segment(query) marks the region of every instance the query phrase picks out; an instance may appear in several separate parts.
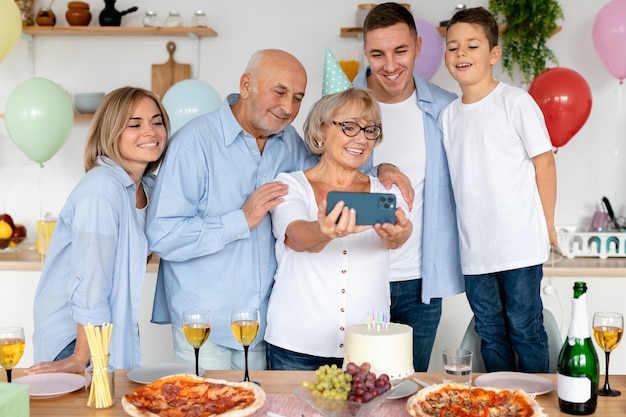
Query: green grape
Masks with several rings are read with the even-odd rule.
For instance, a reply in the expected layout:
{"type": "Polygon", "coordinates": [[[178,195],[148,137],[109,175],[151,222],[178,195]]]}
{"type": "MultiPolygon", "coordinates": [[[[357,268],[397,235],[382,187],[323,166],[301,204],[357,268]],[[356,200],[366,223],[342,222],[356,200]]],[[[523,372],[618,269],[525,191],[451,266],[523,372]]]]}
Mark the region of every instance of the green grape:
{"type": "Polygon", "coordinates": [[[342,369],[334,365],[322,365],[315,371],[316,381],[305,381],[301,384],[308,389],[312,395],[335,400],[346,400],[351,389],[351,376],[343,373],[342,369]]]}

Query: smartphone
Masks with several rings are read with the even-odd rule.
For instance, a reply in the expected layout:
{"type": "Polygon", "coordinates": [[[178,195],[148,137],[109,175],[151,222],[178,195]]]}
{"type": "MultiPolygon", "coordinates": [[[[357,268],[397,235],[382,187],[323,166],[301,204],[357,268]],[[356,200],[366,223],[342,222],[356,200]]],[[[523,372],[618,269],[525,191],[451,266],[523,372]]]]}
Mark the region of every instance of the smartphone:
{"type": "Polygon", "coordinates": [[[363,225],[372,225],[378,223],[388,223],[395,224],[396,196],[390,193],[374,193],[346,192],[330,191],[327,196],[327,200],[328,204],[327,213],[331,211],[339,201],[343,201],[348,207],[356,209],[356,224],[363,225]]]}

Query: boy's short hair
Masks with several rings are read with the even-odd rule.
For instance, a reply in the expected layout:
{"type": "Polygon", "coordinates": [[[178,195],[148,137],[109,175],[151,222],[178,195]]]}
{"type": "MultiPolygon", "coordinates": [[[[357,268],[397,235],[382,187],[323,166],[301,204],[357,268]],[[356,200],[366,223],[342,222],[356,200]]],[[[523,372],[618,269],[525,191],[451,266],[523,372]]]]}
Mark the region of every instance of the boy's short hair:
{"type": "Polygon", "coordinates": [[[407,24],[411,33],[417,38],[418,34],[414,18],[410,11],[403,5],[393,2],[386,2],[378,5],[371,10],[366,17],[364,23],[364,28],[363,33],[365,38],[368,31],[392,26],[399,23],[403,23],[407,24]]]}
{"type": "Polygon", "coordinates": [[[498,45],[498,40],[499,32],[498,25],[492,13],[483,7],[477,7],[473,8],[463,9],[455,13],[450,20],[447,26],[447,30],[453,25],[457,23],[465,23],[476,24],[483,28],[491,49],[498,45]]]}

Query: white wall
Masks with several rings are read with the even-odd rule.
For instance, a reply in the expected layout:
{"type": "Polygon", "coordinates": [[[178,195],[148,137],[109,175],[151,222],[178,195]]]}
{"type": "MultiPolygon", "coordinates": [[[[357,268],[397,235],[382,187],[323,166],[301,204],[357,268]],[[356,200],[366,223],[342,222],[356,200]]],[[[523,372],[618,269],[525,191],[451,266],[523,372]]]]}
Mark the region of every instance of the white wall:
{"type": "MultiPolygon", "coordinates": [[[[202,38],[200,46],[199,78],[215,87],[222,97],[237,89],[238,79],[252,53],[258,49],[274,47],[288,50],[301,59],[309,74],[307,96],[295,125],[300,128],[307,110],[321,95],[324,48],[329,47],[338,58],[355,54],[357,40],[338,36],[340,27],[353,27],[358,2],[321,0],[315,2],[287,0],[234,0],[215,2],[192,0],[176,3],[164,0],[119,0],[116,4],[119,11],[138,5],[139,11],[122,17],[122,25],[139,26],[146,8],[153,9],[163,21],[170,9],[179,9],[187,24],[195,9],[204,9],[209,18],[209,25],[217,31],[218,38],[202,38]]],[[[626,127],[625,94],[603,65],[593,46],[591,32],[593,21],[599,10],[607,1],[561,0],[565,15],[562,31],[549,40],[549,45],[560,59],[560,65],[576,70],[587,80],[593,92],[593,107],[588,122],[575,137],[557,153],[559,187],[556,218],[557,225],[587,226],[603,195],[609,197],[617,214],[626,214],[626,153],[624,147],[626,127]]],[[[4,113],[7,99],[17,84],[33,75],[48,78],[60,84],[70,93],[110,90],[128,84],[150,88],[151,64],[167,62],[166,42],[173,39],[177,45],[175,59],[182,63],[193,63],[194,57],[191,40],[184,38],[152,37],[54,37],[35,37],[34,74],[30,72],[27,42],[24,37],[0,65],[0,113],[4,113]]],[[[58,212],[70,191],[83,174],[82,149],[89,122],[77,121],[66,144],[43,168],[31,162],[9,138],[4,120],[0,118],[0,212],[9,212],[17,222],[25,223],[30,233],[29,240],[34,240],[35,221],[45,212],[58,212]]],[[[448,17],[458,2],[454,0],[441,0],[436,2],[410,2],[414,14],[436,25],[448,17]]],[[[458,89],[442,65],[431,80],[457,93],[458,89]]],[[[65,26],[66,2],[55,2],[53,8],[60,26],[65,26]]],[[[94,17],[90,25],[97,25],[97,15],[104,7],[103,1],[89,0],[94,17]]],[[[487,0],[478,0],[468,6],[487,6],[487,0]]],[[[498,77],[508,82],[508,76],[498,77]]]]}
{"type": "MultiPolygon", "coordinates": [[[[17,367],[24,368],[33,365],[33,334],[34,326],[32,301],[34,297],[40,275],[40,271],[0,271],[0,280],[3,290],[3,298],[0,304],[0,326],[19,326],[25,329],[25,352],[17,367]]],[[[143,364],[152,364],[176,362],[172,341],[170,326],[154,324],[150,322],[156,278],[156,273],[148,272],[146,277],[141,299],[139,316],[140,338],[143,364]]]]}

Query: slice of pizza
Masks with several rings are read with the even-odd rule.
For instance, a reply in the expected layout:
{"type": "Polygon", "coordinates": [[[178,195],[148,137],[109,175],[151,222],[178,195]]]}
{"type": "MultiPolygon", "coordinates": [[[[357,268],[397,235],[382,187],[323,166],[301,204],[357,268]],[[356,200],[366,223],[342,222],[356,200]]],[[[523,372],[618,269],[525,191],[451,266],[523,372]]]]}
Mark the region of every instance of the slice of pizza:
{"type": "Polygon", "coordinates": [[[251,414],[262,406],[265,401],[265,392],[257,385],[251,382],[234,382],[204,378],[189,374],[181,374],[166,377],[156,380],[122,397],[122,406],[126,413],[134,417],[243,417],[251,414]]]}
{"type": "Polygon", "coordinates": [[[438,384],[423,389],[407,400],[407,409],[413,417],[454,417],[458,416],[477,417],[487,416],[492,417],[544,417],[542,409],[536,401],[523,391],[519,390],[514,391],[505,389],[467,387],[459,384],[438,384]]]}

